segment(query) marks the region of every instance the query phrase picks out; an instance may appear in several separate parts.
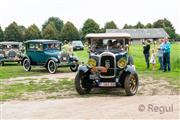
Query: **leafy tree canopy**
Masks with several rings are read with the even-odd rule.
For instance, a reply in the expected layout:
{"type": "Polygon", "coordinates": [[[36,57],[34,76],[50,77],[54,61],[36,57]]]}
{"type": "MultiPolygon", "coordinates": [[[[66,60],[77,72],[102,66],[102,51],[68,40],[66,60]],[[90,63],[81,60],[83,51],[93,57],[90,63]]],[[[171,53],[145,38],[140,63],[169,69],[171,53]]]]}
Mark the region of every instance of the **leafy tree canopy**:
{"type": "Polygon", "coordinates": [[[82,30],[83,35],[83,39],[84,38],[86,34],[91,33],[96,33],[100,32],[100,30],[99,26],[94,20],[89,18],[90,19],[88,19],[84,22],[82,30]]]}
{"type": "Polygon", "coordinates": [[[106,22],[104,28],[105,29],[117,29],[117,26],[114,21],[109,21],[111,22],[106,22]]]}
{"type": "Polygon", "coordinates": [[[9,25],[9,26],[5,28],[4,35],[4,39],[7,41],[22,41],[22,35],[20,30],[19,27],[16,22],[14,22],[9,25]]]}
{"type": "Polygon", "coordinates": [[[52,39],[57,40],[58,38],[58,34],[56,33],[58,33],[56,28],[53,22],[52,22],[48,23],[48,24],[42,31],[42,35],[44,39],[52,39]]]}
{"type": "Polygon", "coordinates": [[[68,40],[68,41],[80,39],[80,37],[79,33],[77,29],[71,22],[67,22],[64,26],[62,30],[62,34],[61,32],[62,36],[63,41],[64,40],[68,40]]]}
{"type": "Polygon", "coordinates": [[[38,27],[34,24],[30,26],[29,26],[25,32],[25,38],[26,40],[39,39],[41,38],[41,33],[38,27]]]}
{"type": "Polygon", "coordinates": [[[154,28],[164,28],[167,33],[169,34],[170,38],[175,38],[176,35],[175,30],[171,22],[165,18],[164,19],[160,19],[154,22],[153,25],[154,28]]]}
{"type": "Polygon", "coordinates": [[[57,17],[51,17],[42,25],[42,29],[43,29],[51,22],[53,22],[55,26],[56,30],[60,32],[62,29],[64,24],[62,20],[57,17]]]}
{"type": "Polygon", "coordinates": [[[3,41],[4,39],[4,34],[2,29],[0,25],[0,41],[3,41]]]}

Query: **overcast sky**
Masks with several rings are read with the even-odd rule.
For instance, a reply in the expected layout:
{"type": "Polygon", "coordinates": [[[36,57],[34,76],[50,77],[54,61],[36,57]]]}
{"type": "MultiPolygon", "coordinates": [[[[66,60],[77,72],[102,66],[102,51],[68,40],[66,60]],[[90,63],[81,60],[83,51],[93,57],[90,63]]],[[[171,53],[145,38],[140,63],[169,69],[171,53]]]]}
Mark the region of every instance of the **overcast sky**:
{"type": "Polygon", "coordinates": [[[154,22],[158,19],[166,18],[170,20],[173,24],[177,32],[180,33],[180,0],[0,0],[0,26],[5,27],[14,20],[19,24],[27,27],[33,23],[37,25],[41,28],[41,26],[48,17],[55,16],[59,17],[61,19],[65,21],[63,22],[69,21],[73,22],[78,29],[81,28],[84,22],[87,18],[91,18],[95,20],[102,28],[106,21],[114,20],[120,29],[123,27],[125,23],[134,25],[139,21],[145,24],[154,22]]]}

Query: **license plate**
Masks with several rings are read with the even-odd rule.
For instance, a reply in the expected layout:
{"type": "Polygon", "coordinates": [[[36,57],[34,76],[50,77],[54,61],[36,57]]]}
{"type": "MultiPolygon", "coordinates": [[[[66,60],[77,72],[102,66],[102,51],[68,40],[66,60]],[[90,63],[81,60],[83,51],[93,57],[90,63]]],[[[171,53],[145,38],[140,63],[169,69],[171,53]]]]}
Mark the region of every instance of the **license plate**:
{"type": "Polygon", "coordinates": [[[99,85],[101,87],[115,87],[116,85],[116,83],[114,82],[100,82],[99,85]]]}
{"type": "Polygon", "coordinates": [[[68,59],[65,57],[63,57],[63,61],[66,61],[68,59]]]}

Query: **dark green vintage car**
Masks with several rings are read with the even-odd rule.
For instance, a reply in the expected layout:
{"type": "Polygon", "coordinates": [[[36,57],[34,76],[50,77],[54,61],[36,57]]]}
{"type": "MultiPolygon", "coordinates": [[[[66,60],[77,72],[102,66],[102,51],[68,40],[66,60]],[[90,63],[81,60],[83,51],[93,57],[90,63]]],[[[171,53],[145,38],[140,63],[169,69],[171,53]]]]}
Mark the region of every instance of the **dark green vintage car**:
{"type": "Polygon", "coordinates": [[[65,52],[62,52],[61,47],[62,43],[56,40],[29,40],[24,43],[25,49],[25,55],[22,63],[25,71],[29,71],[31,70],[31,66],[42,66],[46,68],[49,72],[50,73],[56,73],[58,67],[62,67],[69,66],[72,72],[73,70],[73,72],[77,71],[79,65],[78,63],[78,59],[74,56],[72,56],[65,52]]]}
{"type": "Polygon", "coordinates": [[[82,94],[86,94],[90,92],[93,87],[104,87],[113,88],[117,87],[126,89],[125,90],[126,94],[130,96],[135,95],[138,89],[138,75],[136,72],[134,64],[133,59],[128,53],[130,40],[130,34],[124,33],[97,33],[93,34],[89,34],[85,37],[88,41],[89,45],[89,59],[87,64],[85,65],[81,65],[78,70],[77,74],[75,78],[75,87],[78,93],[82,95],[82,94]]]}

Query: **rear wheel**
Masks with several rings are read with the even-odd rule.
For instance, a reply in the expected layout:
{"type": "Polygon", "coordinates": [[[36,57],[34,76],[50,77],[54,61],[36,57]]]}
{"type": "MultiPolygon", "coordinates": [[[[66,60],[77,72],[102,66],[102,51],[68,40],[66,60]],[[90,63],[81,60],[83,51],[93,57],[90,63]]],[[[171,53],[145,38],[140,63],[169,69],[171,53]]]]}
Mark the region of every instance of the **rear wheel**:
{"type": "Polygon", "coordinates": [[[53,74],[56,73],[57,69],[57,65],[55,61],[53,60],[49,60],[47,66],[47,70],[48,68],[49,73],[53,74]]]}
{"type": "Polygon", "coordinates": [[[124,86],[126,94],[129,96],[131,96],[135,95],[138,89],[138,78],[136,74],[128,74],[125,78],[124,86]]]}
{"type": "Polygon", "coordinates": [[[92,83],[91,83],[86,75],[81,74],[78,72],[75,78],[75,87],[77,92],[81,95],[87,94],[90,93],[90,92],[92,88],[92,83]]]}
{"type": "Polygon", "coordinates": [[[30,71],[31,69],[30,60],[27,58],[25,58],[23,62],[23,67],[25,71],[30,71]]]}

